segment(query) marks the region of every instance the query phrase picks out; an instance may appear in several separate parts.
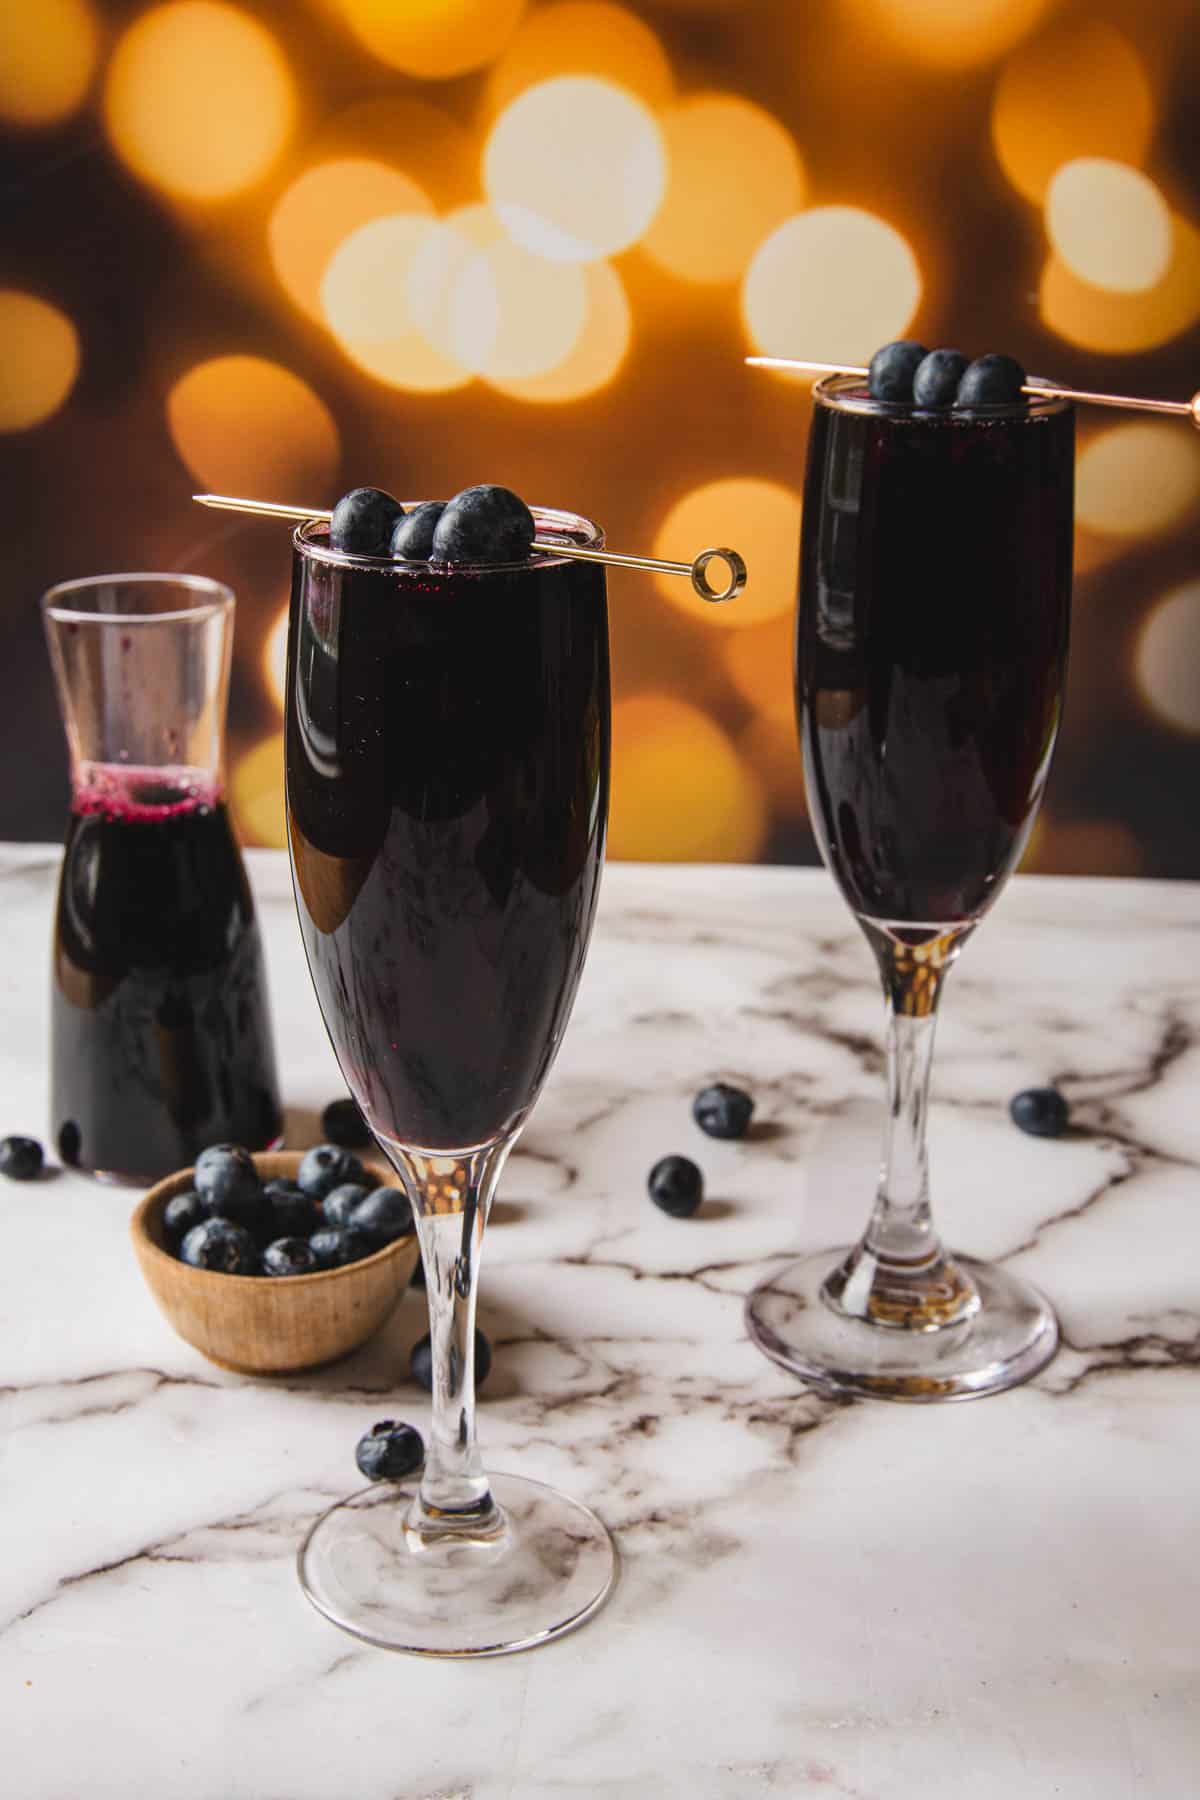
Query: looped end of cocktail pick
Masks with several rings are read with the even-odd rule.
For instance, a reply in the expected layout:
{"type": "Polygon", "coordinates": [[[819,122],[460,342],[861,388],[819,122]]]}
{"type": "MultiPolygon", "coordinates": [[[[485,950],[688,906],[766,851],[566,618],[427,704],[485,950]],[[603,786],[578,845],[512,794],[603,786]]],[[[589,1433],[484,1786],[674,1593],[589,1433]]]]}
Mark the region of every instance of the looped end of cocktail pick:
{"type": "MultiPolygon", "coordinates": [[[[1196,429],[1200,429],[1200,390],[1187,401],[1173,401],[1079,390],[1030,374],[1021,391],[1032,396],[1063,399],[1075,403],[1187,418],[1196,429]]],[[[748,355],[743,361],[749,366],[811,374],[844,375],[867,378],[869,370],[865,367],[799,359],[748,355]]]]}
{"type": "MultiPolygon", "coordinates": [[[[706,603],[719,604],[735,599],[745,588],[748,576],[745,561],[737,551],[725,546],[706,548],[690,562],[631,556],[574,545],[558,538],[542,539],[534,537],[533,546],[557,557],[688,577],[695,591],[706,603]],[[708,578],[707,570],[714,561],[725,561],[729,577],[721,588],[714,587],[708,578]]],[[[207,507],[300,522],[331,520],[330,509],[306,508],[292,505],[217,494],[193,494],[192,500],[207,507]]]]}

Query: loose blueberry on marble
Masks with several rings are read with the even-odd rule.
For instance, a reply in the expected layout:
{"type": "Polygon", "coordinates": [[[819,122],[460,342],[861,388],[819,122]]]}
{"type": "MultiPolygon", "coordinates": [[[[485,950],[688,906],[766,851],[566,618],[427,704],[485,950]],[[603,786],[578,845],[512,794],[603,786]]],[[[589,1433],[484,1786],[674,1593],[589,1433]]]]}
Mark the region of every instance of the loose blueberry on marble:
{"type": "Polygon", "coordinates": [[[263,1273],[268,1276],[279,1277],[302,1275],[316,1272],[321,1265],[309,1239],[294,1236],[280,1238],[269,1243],[263,1251],[261,1259],[263,1273]]]}
{"type": "Polygon", "coordinates": [[[40,1174],[43,1164],[43,1149],[38,1141],[27,1136],[13,1135],[0,1140],[0,1172],[15,1181],[32,1181],[40,1174]]]}
{"type": "Polygon", "coordinates": [[[258,1257],[254,1242],[248,1230],[224,1218],[212,1217],[194,1226],[183,1239],[179,1253],[181,1261],[195,1268],[238,1275],[252,1275],[258,1272],[258,1257]]]}
{"type": "Polygon", "coordinates": [[[950,407],[956,399],[960,381],[968,366],[967,358],[956,349],[938,348],[928,353],[919,364],[914,375],[912,393],[914,405],[923,409],[940,409],[950,407]]]}
{"type": "Polygon", "coordinates": [[[1011,405],[1023,400],[1022,388],[1026,380],[1026,372],[1018,362],[1006,355],[991,353],[975,359],[968,365],[959,382],[954,405],[960,409],[989,406],[1011,405]]]}
{"type": "Polygon", "coordinates": [[[315,1200],[322,1200],[338,1186],[347,1183],[364,1181],[365,1175],[361,1162],[350,1150],[329,1143],[316,1146],[305,1153],[298,1170],[297,1181],[302,1191],[315,1200]]]}
{"type": "Polygon", "coordinates": [[[410,1425],[389,1420],[378,1421],[360,1440],[356,1449],[356,1463],[361,1473],[370,1481],[399,1481],[420,1469],[424,1461],[425,1447],[421,1434],[410,1425]]]}
{"type": "Polygon", "coordinates": [[[308,1241],[319,1268],[326,1269],[342,1267],[373,1254],[377,1247],[374,1241],[364,1233],[347,1226],[328,1226],[314,1232],[308,1241]]]}
{"type": "Polygon", "coordinates": [[[1069,1109],[1067,1101],[1056,1089],[1047,1087],[1023,1090],[1015,1095],[1010,1102],[1010,1115],[1017,1126],[1029,1134],[1044,1137],[1059,1137],[1066,1131],[1069,1121],[1069,1109]]]}
{"type": "Polygon", "coordinates": [[[431,501],[419,504],[397,523],[391,536],[390,551],[393,558],[408,560],[427,560],[432,554],[435,530],[446,509],[446,502],[431,501]]]}
{"type": "MultiPolygon", "coordinates": [[[[431,1337],[428,1333],[415,1343],[410,1354],[410,1375],[415,1383],[427,1391],[433,1391],[433,1363],[431,1337]]],[[[474,1340],[474,1377],[476,1390],[486,1381],[492,1365],[492,1350],[488,1339],[481,1330],[476,1329],[474,1340]]]]}
{"type": "Polygon", "coordinates": [[[350,1224],[352,1214],[362,1201],[368,1197],[370,1190],[364,1182],[348,1181],[331,1190],[323,1199],[321,1207],[323,1225],[342,1227],[350,1224]]]}
{"type": "Polygon", "coordinates": [[[169,1244],[177,1249],[188,1232],[210,1216],[208,1205],[193,1188],[174,1195],[166,1204],[163,1214],[163,1228],[169,1244]]]}
{"type": "Polygon", "coordinates": [[[889,403],[906,404],[913,400],[913,381],[916,370],[927,354],[925,347],[915,341],[897,340],[882,347],[874,353],[870,361],[868,373],[868,392],[874,400],[889,403]]]}
{"type": "Polygon", "coordinates": [[[333,510],[329,533],[330,547],[351,554],[383,557],[389,554],[392,535],[397,522],[403,517],[403,507],[390,494],[376,488],[362,487],[350,491],[339,500],[333,510]]]}
{"type": "Polygon", "coordinates": [[[694,1099],[692,1111],[696,1123],[707,1135],[718,1139],[731,1140],[743,1138],[748,1130],[754,1110],[754,1100],[746,1092],[730,1084],[716,1083],[700,1091],[694,1099]]]}
{"type": "Polygon", "coordinates": [[[263,1193],[270,1210],[270,1240],[285,1237],[307,1237],[321,1227],[321,1212],[316,1202],[291,1181],[279,1179],[266,1183],[263,1193]]]}
{"type": "Polygon", "coordinates": [[[348,1219],[350,1226],[365,1233],[380,1247],[410,1233],[413,1229],[412,1205],[402,1190],[389,1187],[379,1187],[367,1194],[351,1208],[348,1219]]]}
{"type": "Polygon", "coordinates": [[[524,561],[535,536],[535,524],[529,509],[519,497],[503,486],[484,484],[463,490],[448,502],[434,530],[431,553],[434,560],[452,563],[491,563],[524,561]]]}
{"type": "Polygon", "coordinates": [[[660,1159],[653,1167],[648,1178],[648,1191],[655,1205],[671,1216],[681,1218],[694,1216],[703,1198],[703,1178],[699,1167],[690,1159],[681,1155],[673,1154],[660,1159]]]}

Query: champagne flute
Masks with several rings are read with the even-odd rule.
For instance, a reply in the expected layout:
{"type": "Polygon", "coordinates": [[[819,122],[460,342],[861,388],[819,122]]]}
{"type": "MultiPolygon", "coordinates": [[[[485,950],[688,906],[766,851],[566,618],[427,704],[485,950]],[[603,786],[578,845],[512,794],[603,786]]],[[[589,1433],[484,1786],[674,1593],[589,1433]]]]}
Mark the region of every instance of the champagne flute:
{"type": "Polygon", "coordinates": [[[289,848],[304,944],[320,1007],[346,1081],[411,1199],[424,1262],[433,1352],[432,1424],[424,1470],[415,1490],[384,1483],[337,1504],[312,1527],[300,1553],[301,1582],[312,1603],[339,1626],[378,1645],[434,1655],[469,1657],[527,1648],[574,1628],[598,1609],[614,1581],[615,1553],[607,1529],[583,1504],[527,1478],[485,1474],[474,1434],[475,1289],[483,1234],[500,1172],[551,1067],[571,1010],[593,925],[606,831],[610,738],[609,660],[604,566],[557,557],[544,541],[600,549],[601,531],[576,515],[534,508],[541,544],[521,563],[477,568],[375,559],[332,550],[327,523],[312,520],[295,530],[287,676],[286,745],[289,848]]]}
{"type": "Polygon", "coordinates": [[[1037,1289],[1003,1269],[945,1250],[930,1210],[925,1121],[935,1022],[945,976],[1022,855],[1042,798],[1061,717],[1068,640],[1073,521],[1074,415],[1066,400],[1036,396],[1009,407],[934,412],[872,401],[860,375],[840,375],[817,384],[805,490],[796,652],[796,693],[810,813],[822,855],[870,944],[882,977],[888,1017],[888,1105],[882,1169],[873,1211],[857,1246],[809,1255],[758,1287],[746,1302],[748,1332],[769,1357],[815,1383],[842,1392],[913,1401],[961,1399],[997,1391],[1029,1378],[1053,1356],[1059,1337],[1054,1313],[1037,1289]]]}

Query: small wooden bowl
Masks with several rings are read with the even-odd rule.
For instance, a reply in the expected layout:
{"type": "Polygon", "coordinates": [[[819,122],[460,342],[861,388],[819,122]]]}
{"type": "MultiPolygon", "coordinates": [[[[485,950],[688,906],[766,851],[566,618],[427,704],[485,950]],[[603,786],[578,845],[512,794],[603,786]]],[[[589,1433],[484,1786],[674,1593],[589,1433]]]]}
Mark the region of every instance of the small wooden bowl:
{"type": "MultiPolygon", "coordinates": [[[[415,1232],[354,1263],[336,1269],[291,1277],[238,1276],[193,1268],[172,1256],[167,1247],[162,1215],[169,1199],[193,1183],[189,1168],[164,1179],[148,1191],[131,1217],[130,1230],[141,1271],[160,1310],[178,1335],[219,1366],[249,1374],[285,1374],[315,1368],[345,1356],[363,1344],[381,1326],[408,1285],[419,1253],[415,1232]]],[[[253,1159],[262,1180],[295,1179],[301,1160],[299,1152],[257,1154],[253,1159]]],[[[375,1185],[399,1186],[393,1170],[364,1157],[363,1164],[375,1185]]]]}

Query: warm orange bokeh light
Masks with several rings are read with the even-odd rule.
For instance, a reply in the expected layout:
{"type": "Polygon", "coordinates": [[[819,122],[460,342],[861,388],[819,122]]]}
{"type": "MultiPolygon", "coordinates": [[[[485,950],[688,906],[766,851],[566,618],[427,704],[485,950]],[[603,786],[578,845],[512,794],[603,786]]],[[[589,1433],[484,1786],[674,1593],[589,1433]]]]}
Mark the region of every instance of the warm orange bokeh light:
{"type": "Polygon", "coordinates": [[[1191,581],[1169,592],[1156,603],[1143,626],[1135,654],[1135,673],[1143,698],[1158,718],[1186,734],[1200,734],[1200,581],[1191,581]]]}
{"type": "Polygon", "coordinates": [[[1177,213],[1172,220],[1173,256],[1165,276],[1155,287],[1139,293],[1122,293],[1101,289],[1079,279],[1055,256],[1051,256],[1044,267],[1039,290],[1039,311],[1046,327],[1073,344],[1096,352],[1127,353],[1154,348],[1171,340],[1200,319],[1200,233],[1177,213]]]}
{"type": "Polygon", "coordinates": [[[697,283],[738,280],[762,240],[804,203],[804,172],[792,135],[763,108],[732,93],[693,93],[661,116],[669,173],[665,198],[641,244],[645,251],[672,274],[697,283]]]}
{"type": "Polygon", "coordinates": [[[284,800],[284,742],[282,733],[277,733],[235,759],[229,795],[235,828],[240,839],[246,842],[272,848],[286,849],[287,840],[284,800]]]}
{"type": "Polygon", "coordinates": [[[1097,819],[1059,820],[1043,813],[1037,821],[1020,865],[1022,871],[1063,875],[1089,875],[1101,872],[1107,876],[1136,876],[1144,870],[1145,858],[1141,846],[1132,832],[1118,821],[1097,819]]]}
{"type": "Polygon", "coordinates": [[[454,77],[485,66],[502,50],[520,21],[526,0],[335,0],[339,11],[359,41],[383,62],[412,76],[439,79],[454,77]]]}
{"type": "Polygon", "coordinates": [[[876,25],[901,50],[917,61],[945,68],[963,68],[993,60],[1019,41],[1043,16],[1052,0],[852,0],[867,30],[876,25]]]}
{"type": "Polygon", "coordinates": [[[488,77],[485,109],[494,116],[531,85],[562,75],[592,75],[624,87],[655,110],[667,104],[674,90],[671,66],[658,38],[650,26],[625,7],[602,0],[563,0],[528,14],[488,77]]]}
{"type": "Polygon", "coordinates": [[[488,375],[489,384],[511,397],[535,403],[558,403],[580,399],[603,388],[615,377],[629,348],[632,332],[632,312],[621,278],[610,262],[600,261],[583,266],[586,313],[581,333],[568,355],[545,373],[520,379],[488,375]]]}
{"type": "Polygon", "coordinates": [[[193,201],[217,201],[234,195],[258,182],[275,161],[292,130],[295,104],[291,78],[276,40],[247,13],[217,0],[179,0],[147,10],[123,33],[109,65],[104,96],[105,121],[115,150],[136,174],[174,196],[193,201]]]}
{"type": "Polygon", "coordinates": [[[423,98],[387,96],[361,100],[331,115],[322,125],[313,143],[313,155],[324,161],[360,157],[401,170],[430,198],[437,212],[475,199],[478,192],[478,143],[449,112],[423,98]]]}
{"type": "Polygon", "coordinates": [[[896,229],[872,213],[852,206],[828,206],[801,212],[777,228],[755,252],[742,287],[742,313],[749,339],[761,354],[792,355],[855,365],[866,363],[879,345],[904,334],[921,300],[921,276],[912,249],[896,229]]]}
{"type": "Polygon", "coordinates": [[[418,184],[395,168],[363,158],[345,158],[311,167],[287,188],[273,209],[268,227],[268,244],[276,275],[294,303],[317,322],[324,323],[319,292],[326,268],[339,243],[352,231],[378,217],[399,213],[432,214],[432,203],[418,184]]]}
{"type": "Polygon", "coordinates": [[[1154,100],[1146,71],[1129,42],[1107,22],[1074,19],[1056,24],[1016,52],[1004,68],[996,88],[991,119],[993,146],[1008,179],[1028,200],[1040,205],[1054,171],[1075,157],[1102,156],[1137,166],[1147,151],[1154,129],[1154,100]]]}
{"type": "Polygon", "coordinates": [[[764,714],[751,722],[737,738],[737,747],[744,760],[755,772],[767,793],[773,814],[779,818],[793,821],[806,818],[807,809],[801,753],[794,720],[764,714]]]}
{"type": "Polygon", "coordinates": [[[1103,430],[1079,449],[1076,462],[1076,519],[1092,531],[1125,537],[1163,532],[1181,520],[1200,500],[1200,447],[1194,435],[1168,420],[1136,420],[1103,430]]]}
{"type": "Polygon", "coordinates": [[[665,559],[687,561],[709,545],[729,545],[741,552],[747,564],[748,580],[744,593],[733,604],[704,607],[693,592],[689,582],[663,574],[654,578],[661,593],[705,629],[743,631],[791,610],[795,594],[801,502],[799,493],[777,483],[753,477],[730,477],[708,483],[684,495],[669,511],[654,537],[653,555],[665,559]]]}
{"type": "Polygon", "coordinates": [[[308,385],[281,365],[254,356],[234,355],[213,359],[194,366],[173,385],[167,397],[167,418],[172,440],[193,479],[209,490],[286,501],[297,496],[328,494],[341,456],[337,428],[328,408],[308,385]]]}
{"type": "Polygon", "coordinates": [[[268,631],[263,643],[260,666],[266,690],[282,715],[285,708],[286,694],[286,659],[289,616],[289,603],[285,599],[268,631]]]}
{"type": "Polygon", "coordinates": [[[83,100],[94,70],[98,46],[98,33],[94,12],[86,0],[12,0],[0,9],[0,118],[15,125],[37,126],[55,123],[70,114],[83,100]]]}
{"type": "Polygon", "coordinates": [[[540,256],[567,261],[587,261],[625,249],[643,234],[657,210],[665,190],[666,166],[662,135],[652,113],[633,93],[592,77],[563,76],[526,89],[498,118],[484,147],[483,180],[494,209],[513,239],[540,256]]]}
{"type": "Polygon", "coordinates": [[[1161,192],[1148,177],[1128,165],[1105,158],[1083,157],[1063,165],[1051,178],[1046,197],[1046,227],[1057,258],[1075,277],[1089,285],[1121,293],[1140,293],[1159,284],[1170,265],[1173,249],[1171,216],[1161,192]]]}
{"type": "Polygon", "coordinates": [[[412,259],[400,304],[426,341],[449,361],[470,372],[498,379],[522,380],[544,374],[569,357],[583,331],[588,306],[584,272],[577,263],[549,263],[513,242],[487,206],[459,209],[424,238],[412,259]]]}
{"type": "Polygon", "coordinates": [[[461,386],[471,379],[471,373],[433,347],[415,326],[407,305],[409,275],[419,251],[430,242],[438,226],[429,216],[403,212],[371,221],[351,233],[339,246],[328,264],[321,286],[321,304],[326,323],[345,353],[356,366],[387,385],[416,392],[444,392],[461,386]]]}
{"type": "Polygon", "coordinates": [[[609,855],[617,859],[656,861],[753,861],[764,845],[768,821],[766,800],[759,779],[718,724],[698,708],[665,693],[645,693],[623,701],[614,708],[612,789],[609,855]]]}
{"type": "Polygon", "coordinates": [[[793,670],[795,625],[793,608],[788,607],[763,624],[728,634],[721,646],[722,661],[727,675],[743,701],[760,714],[787,725],[794,735],[795,721],[793,670]]]}
{"type": "Polygon", "coordinates": [[[80,365],[79,340],[74,326],[60,310],[30,293],[12,289],[0,289],[0,409],[0,432],[22,431],[42,423],[60,408],[73,387],[80,365]]]}

